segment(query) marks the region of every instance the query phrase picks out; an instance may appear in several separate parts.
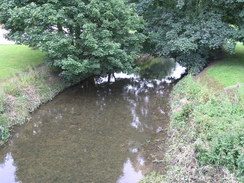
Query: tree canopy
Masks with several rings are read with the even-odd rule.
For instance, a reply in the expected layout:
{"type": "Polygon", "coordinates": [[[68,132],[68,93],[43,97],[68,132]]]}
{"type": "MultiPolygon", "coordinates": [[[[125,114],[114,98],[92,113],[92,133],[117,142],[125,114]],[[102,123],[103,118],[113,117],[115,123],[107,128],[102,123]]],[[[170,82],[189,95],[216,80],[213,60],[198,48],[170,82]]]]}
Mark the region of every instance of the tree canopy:
{"type": "Polygon", "coordinates": [[[244,42],[244,0],[209,0],[205,1],[201,0],[132,0],[138,4],[138,13],[142,15],[148,24],[145,32],[150,36],[145,45],[148,52],[158,56],[171,57],[176,59],[176,61],[188,67],[195,73],[199,72],[204,67],[208,60],[213,58],[223,47],[228,50],[233,52],[235,47],[236,41],[244,42]]]}
{"type": "Polygon", "coordinates": [[[208,61],[216,57],[224,49],[234,52],[235,45],[237,41],[244,42],[244,0],[151,0],[64,0],[60,1],[56,0],[1,0],[0,7],[0,22],[5,24],[5,28],[10,30],[9,38],[23,44],[26,44],[46,52],[50,64],[62,70],[61,74],[69,79],[82,78],[94,75],[103,75],[115,72],[131,72],[134,68],[133,62],[137,57],[140,50],[146,34],[147,38],[143,46],[145,52],[158,57],[174,58],[178,62],[189,69],[194,73],[201,71],[208,61]],[[135,13],[135,6],[130,2],[137,3],[137,13],[135,13]],[[142,16],[146,22],[146,27],[144,27],[144,22],[142,16]]]}
{"type": "Polygon", "coordinates": [[[47,59],[51,65],[61,69],[61,75],[68,79],[73,80],[83,79],[95,75],[104,75],[116,72],[132,72],[134,69],[134,61],[138,56],[143,41],[146,37],[141,33],[144,27],[143,19],[135,12],[135,6],[132,4],[128,4],[121,0],[66,0],[59,1],[57,0],[3,0],[0,7],[0,22],[4,23],[6,29],[10,30],[8,37],[18,43],[28,45],[39,49],[47,53],[47,59]]]}

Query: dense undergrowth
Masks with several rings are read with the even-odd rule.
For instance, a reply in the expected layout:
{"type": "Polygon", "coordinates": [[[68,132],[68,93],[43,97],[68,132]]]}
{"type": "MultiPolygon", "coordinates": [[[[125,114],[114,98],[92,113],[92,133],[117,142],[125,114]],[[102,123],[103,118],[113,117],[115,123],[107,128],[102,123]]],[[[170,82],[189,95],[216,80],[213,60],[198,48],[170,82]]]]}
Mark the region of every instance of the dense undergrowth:
{"type": "Polygon", "coordinates": [[[10,136],[12,127],[15,125],[19,125],[24,123],[30,120],[30,112],[32,112],[42,104],[50,100],[55,96],[61,91],[71,85],[73,83],[69,83],[59,78],[54,74],[50,73],[44,65],[42,69],[29,69],[28,73],[22,73],[15,77],[8,80],[8,82],[2,83],[0,89],[0,145],[4,144],[8,140],[10,136]]]}
{"type": "Polygon", "coordinates": [[[230,95],[224,92],[220,93],[214,93],[190,76],[188,76],[176,84],[172,93],[171,110],[172,108],[171,122],[168,133],[170,137],[168,141],[169,148],[165,156],[165,161],[168,166],[166,175],[149,175],[143,182],[155,182],[194,183],[198,182],[215,183],[231,183],[244,181],[244,135],[243,131],[244,127],[244,87],[239,92],[235,91],[230,95]]]}

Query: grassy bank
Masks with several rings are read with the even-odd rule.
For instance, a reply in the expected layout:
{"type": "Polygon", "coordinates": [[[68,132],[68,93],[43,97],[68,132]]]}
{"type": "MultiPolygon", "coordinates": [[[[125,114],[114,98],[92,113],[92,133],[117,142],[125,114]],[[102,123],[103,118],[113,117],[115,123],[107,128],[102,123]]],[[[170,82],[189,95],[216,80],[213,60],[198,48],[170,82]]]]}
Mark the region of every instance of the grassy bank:
{"type": "Polygon", "coordinates": [[[36,109],[42,104],[50,100],[60,92],[72,84],[67,82],[66,82],[58,77],[58,76],[50,72],[46,66],[42,66],[37,69],[29,69],[27,73],[23,73],[16,76],[1,84],[0,93],[0,145],[4,144],[9,138],[11,134],[11,130],[14,125],[19,125],[24,123],[30,120],[30,113],[36,109]]]}
{"type": "Polygon", "coordinates": [[[25,70],[30,66],[35,66],[39,65],[43,63],[44,53],[41,52],[37,50],[32,50],[28,47],[23,45],[1,45],[0,43],[0,82],[3,81],[9,77],[12,76],[18,72],[21,72],[25,70]]]}
{"type": "Polygon", "coordinates": [[[235,85],[237,82],[244,83],[244,46],[240,43],[238,43],[236,49],[236,54],[232,55],[229,56],[222,61],[210,68],[207,73],[208,76],[216,80],[221,84],[224,86],[228,86],[235,85]]]}
{"type": "Polygon", "coordinates": [[[244,164],[244,153],[243,149],[244,141],[244,135],[243,131],[244,127],[244,93],[242,92],[230,97],[225,93],[213,93],[207,88],[197,81],[194,81],[192,77],[189,76],[176,85],[172,94],[172,102],[171,106],[172,110],[172,122],[170,128],[171,137],[169,141],[169,147],[170,151],[166,154],[169,164],[168,178],[169,182],[221,182],[236,182],[234,174],[241,180],[244,176],[243,172],[244,164]]]}
{"type": "Polygon", "coordinates": [[[167,173],[163,175],[150,174],[142,183],[159,183],[163,182],[172,183],[194,183],[198,182],[211,183],[229,183],[242,182],[244,177],[244,153],[243,149],[244,143],[244,135],[243,131],[244,127],[244,91],[231,97],[225,95],[227,93],[213,93],[199,82],[194,80],[191,76],[187,76],[176,85],[172,93],[171,110],[172,108],[171,123],[168,132],[169,138],[167,143],[168,147],[164,160],[167,165],[167,173]]]}
{"type": "Polygon", "coordinates": [[[163,160],[167,167],[167,171],[162,174],[152,172],[141,182],[146,183],[231,183],[244,182],[244,96],[244,85],[238,90],[233,88],[229,92],[224,91],[224,87],[234,85],[238,83],[244,83],[244,46],[238,43],[236,55],[230,55],[223,60],[216,63],[205,70],[197,77],[187,76],[176,84],[171,95],[171,120],[168,133],[167,145],[168,149],[163,160]]]}

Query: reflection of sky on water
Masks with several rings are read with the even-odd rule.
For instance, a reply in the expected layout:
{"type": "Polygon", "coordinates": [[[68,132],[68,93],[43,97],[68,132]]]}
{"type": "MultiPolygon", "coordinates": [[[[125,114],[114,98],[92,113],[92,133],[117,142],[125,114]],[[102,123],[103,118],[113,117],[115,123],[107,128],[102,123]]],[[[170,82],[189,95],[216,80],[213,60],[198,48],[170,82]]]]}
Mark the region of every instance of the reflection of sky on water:
{"type": "MultiPolygon", "coordinates": [[[[159,86],[162,82],[168,83],[172,83],[172,79],[180,79],[183,73],[184,74],[187,68],[183,67],[178,63],[177,64],[176,62],[175,67],[172,68],[170,74],[161,79],[143,80],[141,80],[140,79],[140,77],[138,74],[134,74],[116,73],[114,74],[114,78],[112,75],[110,82],[112,83],[116,81],[116,79],[127,79],[140,80],[140,83],[142,84],[140,85],[145,85],[149,88],[153,87],[153,84],[152,86],[151,81],[155,81],[159,86]]],[[[108,76],[104,77],[101,77],[96,80],[97,84],[99,84],[106,83],[108,80],[108,76]]],[[[128,89],[130,89],[129,87],[128,89]]]]}
{"type": "Polygon", "coordinates": [[[4,159],[4,163],[0,164],[0,182],[3,183],[18,183],[20,182],[16,181],[16,176],[15,174],[17,169],[14,164],[14,160],[11,154],[12,153],[7,153],[4,159]]]}
{"type": "Polygon", "coordinates": [[[117,182],[118,183],[136,183],[140,181],[143,177],[142,172],[140,171],[136,171],[130,159],[129,159],[124,163],[123,174],[119,179],[117,182]]]}

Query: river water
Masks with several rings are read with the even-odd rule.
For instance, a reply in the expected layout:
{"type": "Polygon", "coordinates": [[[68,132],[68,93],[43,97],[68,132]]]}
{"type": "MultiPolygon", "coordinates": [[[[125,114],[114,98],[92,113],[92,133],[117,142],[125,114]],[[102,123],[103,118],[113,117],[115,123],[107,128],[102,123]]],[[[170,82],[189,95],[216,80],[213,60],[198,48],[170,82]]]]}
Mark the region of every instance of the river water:
{"type": "MultiPolygon", "coordinates": [[[[149,163],[144,146],[149,140],[153,138],[165,128],[169,120],[167,115],[169,108],[168,101],[171,88],[170,80],[164,79],[149,80],[141,79],[135,75],[116,74],[116,82],[106,83],[104,79],[97,80],[97,86],[80,85],[70,88],[58,96],[52,101],[42,107],[32,115],[32,120],[25,125],[20,127],[16,127],[14,137],[10,140],[9,144],[0,150],[0,183],[50,183],[54,182],[67,183],[138,183],[150,169],[149,163]]],[[[175,68],[171,69],[171,77],[180,77],[180,73],[184,70],[179,66],[175,68]]]]}

